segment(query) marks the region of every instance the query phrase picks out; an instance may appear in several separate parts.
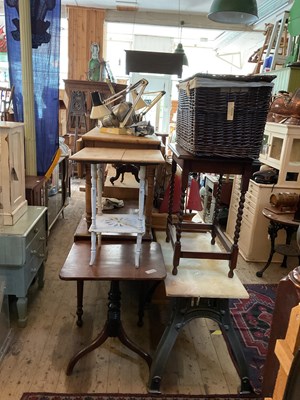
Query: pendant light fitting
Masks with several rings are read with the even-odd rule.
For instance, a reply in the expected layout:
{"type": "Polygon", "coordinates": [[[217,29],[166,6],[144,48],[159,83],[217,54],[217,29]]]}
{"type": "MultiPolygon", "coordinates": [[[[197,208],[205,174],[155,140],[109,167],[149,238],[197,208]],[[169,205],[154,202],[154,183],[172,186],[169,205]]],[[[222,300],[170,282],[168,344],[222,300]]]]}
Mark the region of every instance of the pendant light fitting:
{"type": "Polygon", "coordinates": [[[256,0],[214,0],[209,11],[208,16],[209,19],[215,22],[231,24],[242,24],[249,25],[254,23],[258,20],[258,16],[257,5],[256,0]]]}
{"type": "Polygon", "coordinates": [[[182,28],[184,24],[184,21],[180,21],[180,40],[174,52],[174,53],[179,54],[183,54],[183,65],[189,66],[188,65],[188,61],[187,57],[183,48],[183,46],[181,42],[182,36],[182,28]]]}

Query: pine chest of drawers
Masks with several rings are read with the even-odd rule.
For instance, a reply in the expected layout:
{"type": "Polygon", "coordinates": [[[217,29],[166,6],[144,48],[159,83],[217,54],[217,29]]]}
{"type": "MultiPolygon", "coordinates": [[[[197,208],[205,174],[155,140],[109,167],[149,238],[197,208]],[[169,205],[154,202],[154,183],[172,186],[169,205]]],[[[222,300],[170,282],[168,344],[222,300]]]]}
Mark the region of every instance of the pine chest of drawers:
{"type": "Polygon", "coordinates": [[[46,245],[47,244],[46,207],[32,206],[28,206],[26,213],[12,226],[0,226],[0,277],[6,281],[5,295],[15,295],[17,298],[18,321],[20,326],[25,326],[27,321],[27,292],[35,277],[37,277],[39,287],[43,287],[44,273],[44,264],[46,257],[47,250],[46,245]]]}
{"type": "MultiPolygon", "coordinates": [[[[274,185],[258,184],[250,179],[249,187],[245,199],[243,217],[241,225],[239,244],[239,250],[241,254],[246,261],[257,262],[267,262],[270,252],[270,241],[268,235],[268,229],[269,221],[263,216],[262,212],[263,208],[270,206],[270,198],[271,194],[289,191],[299,193],[300,187],[289,188],[279,185],[274,185]]],[[[240,186],[241,176],[235,176],[232,191],[228,220],[226,229],[226,233],[229,239],[233,240],[237,212],[239,204],[240,186]]],[[[284,232],[280,231],[278,234],[278,241],[285,244],[285,239],[284,232]]],[[[282,256],[276,253],[273,258],[273,262],[282,262],[282,256]]]]}

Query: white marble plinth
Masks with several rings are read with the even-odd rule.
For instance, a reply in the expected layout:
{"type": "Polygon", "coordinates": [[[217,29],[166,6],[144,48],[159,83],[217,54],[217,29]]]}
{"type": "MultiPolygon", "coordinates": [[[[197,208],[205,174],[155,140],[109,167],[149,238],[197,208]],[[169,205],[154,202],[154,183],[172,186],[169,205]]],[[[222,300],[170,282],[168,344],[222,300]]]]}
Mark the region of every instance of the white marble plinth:
{"type": "MultiPolygon", "coordinates": [[[[228,277],[228,260],[194,259],[181,258],[177,275],[172,275],[173,263],[173,251],[171,243],[165,241],[166,236],[165,232],[156,232],[157,241],[160,243],[167,271],[167,275],[165,282],[166,295],[169,297],[194,297],[217,298],[248,298],[249,296],[247,291],[239,279],[235,269],[233,278],[228,277]]],[[[193,250],[200,249],[204,252],[221,251],[217,244],[211,245],[211,237],[210,233],[193,233],[183,232],[181,242],[185,250],[193,250]]]]}

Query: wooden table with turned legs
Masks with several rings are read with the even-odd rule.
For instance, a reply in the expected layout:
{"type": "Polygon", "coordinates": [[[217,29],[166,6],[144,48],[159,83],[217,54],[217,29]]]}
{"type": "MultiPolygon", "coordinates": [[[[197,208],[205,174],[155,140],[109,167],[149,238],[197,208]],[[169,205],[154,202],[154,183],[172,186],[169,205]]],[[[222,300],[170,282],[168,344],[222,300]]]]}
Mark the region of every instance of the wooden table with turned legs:
{"type": "Polygon", "coordinates": [[[167,241],[171,241],[174,250],[173,263],[173,269],[172,273],[176,276],[181,258],[212,259],[221,259],[229,261],[229,269],[228,276],[232,279],[236,266],[239,250],[238,243],[243,212],[245,197],[253,170],[252,165],[253,159],[207,156],[196,156],[186,151],[176,143],[171,143],[169,147],[172,153],[172,173],[170,183],[170,196],[166,235],[167,235],[167,241]],[[216,195],[215,211],[210,224],[189,222],[183,220],[185,200],[188,186],[189,172],[215,173],[219,175],[218,188],[216,195]],[[223,178],[224,174],[238,174],[242,175],[241,191],[234,236],[233,244],[230,243],[217,222],[222,188],[223,178]],[[197,251],[186,251],[181,244],[181,236],[183,231],[196,232],[206,230],[211,232],[211,243],[215,244],[216,236],[221,241],[225,251],[215,252],[202,252],[201,249],[197,251]],[[177,166],[181,167],[181,187],[180,210],[177,218],[175,222],[173,216],[173,206],[175,183],[175,177],[177,166]]]}

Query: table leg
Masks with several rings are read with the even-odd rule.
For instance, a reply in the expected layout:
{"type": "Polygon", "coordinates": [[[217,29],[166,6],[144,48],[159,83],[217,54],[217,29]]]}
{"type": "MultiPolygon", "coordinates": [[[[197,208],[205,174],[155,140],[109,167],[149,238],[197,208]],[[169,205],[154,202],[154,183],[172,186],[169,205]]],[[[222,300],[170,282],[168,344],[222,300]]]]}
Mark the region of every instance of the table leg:
{"type": "Polygon", "coordinates": [[[28,300],[27,296],[23,296],[25,297],[18,297],[17,300],[16,307],[17,305],[18,321],[18,326],[21,327],[25,327],[27,323],[28,316],[27,309],[28,300]]]}
{"type": "Polygon", "coordinates": [[[268,231],[268,233],[270,237],[271,247],[269,257],[266,264],[265,265],[261,270],[256,272],[256,276],[258,277],[262,277],[265,270],[268,268],[272,261],[273,256],[275,252],[275,240],[277,236],[277,232],[282,228],[281,224],[279,224],[271,220],[269,224],[268,231]]]}
{"type": "Polygon", "coordinates": [[[77,317],[77,323],[76,321],[77,326],[82,326],[83,322],[82,320],[83,310],[83,295],[84,281],[82,280],[77,280],[77,309],[76,313],[77,317]]]}
{"type": "Polygon", "coordinates": [[[44,283],[45,281],[44,277],[45,269],[45,263],[43,262],[40,267],[37,274],[38,287],[41,289],[44,287],[44,283]]]}
{"type": "MultiPolygon", "coordinates": [[[[95,231],[96,226],[97,202],[97,164],[92,164],[91,167],[91,223],[90,227],[91,231],[91,250],[90,265],[93,265],[96,257],[96,251],[97,245],[96,243],[97,239],[97,235],[95,231]]],[[[101,202],[100,205],[98,203],[98,208],[100,207],[101,209],[101,202]]],[[[98,191],[101,191],[100,187],[98,187],[98,191]]],[[[99,196],[100,198],[100,203],[101,201],[101,196],[99,196]]],[[[99,202],[99,197],[98,200],[99,202]]]]}
{"type": "Polygon", "coordinates": [[[143,326],[144,311],[146,304],[150,302],[153,295],[156,289],[162,281],[151,281],[151,283],[144,281],[140,281],[139,299],[138,320],[137,325],[139,326],[143,326]]]}
{"type": "Polygon", "coordinates": [[[121,175],[121,182],[123,182],[125,173],[130,172],[134,175],[136,182],[140,183],[139,182],[138,174],[139,172],[139,167],[133,164],[118,164],[120,163],[112,165],[114,166],[116,170],[116,174],[115,176],[110,178],[110,181],[112,185],[114,185],[114,181],[118,180],[121,175]]]}
{"type": "Polygon", "coordinates": [[[150,355],[140,348],[129,339],[124,330],[122,325],[121,318],[121,293],[119,287],[119,281],[111,281],[110,290],[108,296],[108,306],[107,319],[103,328],[99,335],[94,339],[94,341],[74,355],[71,359],[67,367],[66,374],[69,375],[72,373],[73,369],[76,364],[82,357],[95,349],[105,342],[108,337],[118,337],[122,344],[123,344],[131,350],[136,353],[144,359],[150,368],[152,359],[150,355]]]}
{"type": "Polygon", "coordinates": [[[231,250],[231,258],[229,262],[229,267],[228,278],[232,278],[234,274],[234,269],[236,268],[239,252],[238,242],[240,235],[241,224],[242,220],[245,200],[245,196],[249,186],[249,182],[253,172],[252,168],[252,164],[248,164],[242,176],[241,187],[241,191],[239,200],[239,204],[237,214],[234,234],[233,243],[231,250]]]}
{"type": "Polygon", "coordinates": [[[151,239],[152,237],[151,229],[152,223],[152,213],[154,197],[154,182],[156,166],[151,166],[151,165],[146,167],[147,190],[147,192],[145,204],[145,217],[146,231],[144,237],[144,239],[151,239]]]}
{"type": "Polygon", "coordinates": [[[234,270],[236,267],[238,256],[239,251],[238,242],[240,236],[240,232],[242,219],[245,200],[246,190],[242,184],[241,190],[237,215],[232,248],[231,249],[231,258],[229,262],[229,267],[228,278],[232,278],[234,274],[234,270]]]}
{"type": "Polygon", "coordinates": [[[210,217],[212,222],[211,231],[211,244],[214,245],[215,243],[216,238],[217,234],[216,230],[216,226],[218,222],[219,209],[220,203],[221,195],[223,180],[223,175],[221,174],[220,173],[219,177],[216,196],[214,196],[214,187],[213,185],[212,194],[210,217]]]}
{"type": "Polygon", "coordinates": [[[177,167],[177,163],[173,160],[172,159],[171,174],[169,190],[169,196],[168,213],[166,231],[166,242],[169,242],[170,240],[169,225],[172,225],[172,216],[174,199],[175,181],[175,176],[177,167]]]}
{"type": "Polygon", "coordinates": [[[86,171],[85,184],[85,199],[86,209],[86,213],[85,217],[86,217],[87,228],[89,229],[89,228],[91,224],[91,218],[92,214],[91,207],[91,167],[90,163],[86,163],[85,166],[86,171]]]}
{"type": "Polygon", "coordinates": [[[191,299],[185,298],[174,298],[173,310],[170,322],[166,328],[159,343],[153,359],[149,375],[148,390],[151,393],[160,393],[160,387],[161,381],[170,353],[181,330],[187,323],[196,318],[207,318],[212,319],[219,323],[222,330],[228,338],[231,349],[238,366],[238,371],[241,377],[241,388],[240,393],[249,393],[253,392],[248,376],[248,371],[247,364],[242,349],[231,322],[228,299],[198,299],[198,303],[192,303],[191,299]]]}
{"type": "Polygon", "coordinates": [[[176,240],[174,245],[173,264],[172,274],[177,276],[178,270],[178,266],[180,261],[181,249],[181,236],[183,219],[186,194],[187,186],[188,188],[188,183],[189,173],[183,167],[181,177],[181,191],[180,206],[180,210],[178,216],[178,222],[176,225],[176,240]]]}
{"type": "MultiPolygon", "coordinates": [[[[293,227],[286,226],[284,227],[286,234],[286,245],[290,245],[291,243],[292,236],[295,231],[295,228],[293,227]]],[[[283,262],[282,260],[281,267],[286,268],[287,268],[287,255],[284,255],[283,262]]]]}

